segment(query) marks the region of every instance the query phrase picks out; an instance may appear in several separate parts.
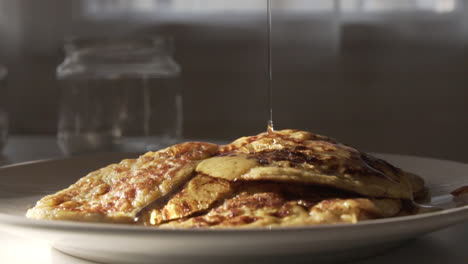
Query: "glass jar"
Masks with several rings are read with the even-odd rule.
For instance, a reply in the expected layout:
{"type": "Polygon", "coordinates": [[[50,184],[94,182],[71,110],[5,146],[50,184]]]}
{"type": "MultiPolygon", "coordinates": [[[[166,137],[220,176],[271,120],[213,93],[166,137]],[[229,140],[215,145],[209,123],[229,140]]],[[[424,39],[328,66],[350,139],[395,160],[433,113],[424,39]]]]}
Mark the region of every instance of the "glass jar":
{"type": "Polygon", "coordinates": [[[8,120],[7,107],[6,105],[7,101],[6,82],[7,70],[4,66],[0,65],[0,152],[1,152],[7,141],[8,129],[8,120]]]}
{"type": "Polygon", "coordinates": [[[173,144],[179,140],[182,132],[182,97],[178,81],[181,69],[172,56],[172,40],[161,36],[138,38],[79,38],[69,39],[65,44],[66,58],[57,68],[57,78],[61,84],[58,129],[57,135],[59,144],[64,153],[70,155],[102,151],[141,151],[154,150],[173,144]]]}

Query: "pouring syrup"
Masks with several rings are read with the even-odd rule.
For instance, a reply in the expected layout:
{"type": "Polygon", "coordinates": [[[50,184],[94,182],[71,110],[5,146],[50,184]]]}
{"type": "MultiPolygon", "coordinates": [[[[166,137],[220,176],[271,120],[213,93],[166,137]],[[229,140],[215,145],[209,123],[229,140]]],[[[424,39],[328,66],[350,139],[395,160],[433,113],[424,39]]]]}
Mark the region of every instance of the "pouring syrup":
{"type": "Polygon", "coordinates": [[[267,94],[267,98],[268,102],[267,109],[268,113],[267,122],[267,134],[273,133],[274,129],[273,122],[273,99],[272,78],[272,74],[273,76],[272,69],[272,42],[271,31],[272,27],[271,10],[271,0],[267,0],[267,67],[268,71],[267,94]]]}

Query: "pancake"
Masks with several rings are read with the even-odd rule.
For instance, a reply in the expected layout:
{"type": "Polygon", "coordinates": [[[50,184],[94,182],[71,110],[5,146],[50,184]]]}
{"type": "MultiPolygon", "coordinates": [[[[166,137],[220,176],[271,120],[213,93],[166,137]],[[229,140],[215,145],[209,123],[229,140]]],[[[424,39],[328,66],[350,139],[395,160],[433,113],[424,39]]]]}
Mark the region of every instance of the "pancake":
{"type": "Polygon", "coordinates": [[[231,184],[225,180],[199,174],[196,176],[187,183],[181,191],[176,194],[160,209],[154,208],[156,209],[149,208],[143,212],[139,220],[146,224],[156,225],[164,222],[189,216],[194,213],[208,209],[214,203],[230,194],[233,190],[231,184]]]}
{"type": "Polygon", "coordinates": [[[334,187],[367,196],[387,198],[394,198],[413,199],[413,188],[410,177],[408,174],[384,161],[337,142],[331,139],[306,132],[291,130],[284,130],[278,132],[264,133],[251,137],[245,137],[237,140],[232,143],[222,147],[219,152],[221,156],[217,156],[203,161],[197,166],[197,172],[234,181],[241,180],[270,180],[286,182],[294,182],[334,187]]]}
{"type": "Polygon", "coordinates": [[[132,222],[139,211],[154,201],[170,192],[193,176],[192,174],[198,162],[211,156],[218,150],[218,146],[211,143],[189,142],[172,146],[156,152],[149,152],[136,159],[130,159],[124,160],[118,164],[113,164],[93,172],[82,178],[68,188],[55,194],[44,197],[25,215],[29,218],[39,219],[114,222],[132,222]]]}
{"type": "Polygon", "coordinates": [[[403,215],[412,213],[403,206],[427,193],[422,178],[397,168],[385,161],[359,151],[328,137],[297,130],[281,130],[238,139],[229,144],[221,146],[209,143],[189,142],[178,144],[156,152],[149,152],[136,159],[128,159],[90,173],[66,189],[43,198],[25,215],[30,218],[39,219],[129,223],[165,228],[189,228],[272,227],[348,223],[356,223],[360,221],[403,215]]]}
{"type": "Polygon", "coordinates": [[[162,223],[187,217],[203,212],[215,206],[226,199],[230,199],[237,196],[242,193],[247,194],[251,194],[267,192],[271,192],[291,200],[296,199],[308,204],[315,204],[326,199],[339,198],[346,198],[357,197],[353,194],[344,192],[339,190],[295,183],[288,183],[269,181],[243,182],[233,182],[201,174],[199,174],[192,179],[177,193],[161,207],[156,204],[155,208],[150,207],[145,210],[139,220],[147,225],[157,225],[162,223]]]}
{"type": "Polygon", "coordinates": [[[221,228],[244,227],[248,228],[257,227],[271,227],[294,226],[327,224],[350,223],[356,223],[360,221],[394,216],[401,210],[401,201],[394,199],[369,199],[365,198],[347,199],[336,199],[324,200],[310,207],[303,205],[308,203],[301,200],[289,201],[277,193],[273,192],[251,194],[242,193],[233,198],[225,200],[223,204],[213,209],[204,215],[167,223],[160,226],[162,228],[221,228]]]}

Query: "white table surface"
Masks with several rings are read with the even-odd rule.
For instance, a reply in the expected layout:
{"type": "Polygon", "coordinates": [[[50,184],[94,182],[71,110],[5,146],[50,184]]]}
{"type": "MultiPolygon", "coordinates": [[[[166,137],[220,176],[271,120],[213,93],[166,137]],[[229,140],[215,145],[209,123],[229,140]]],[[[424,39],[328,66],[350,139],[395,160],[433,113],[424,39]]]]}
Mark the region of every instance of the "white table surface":
{"type": "MultiPolygon", "coordinates": [[[[464,223],[459,225],[444,229],[407,242],[403,244],[398,248],[382,255],[351,263],[355,264],[363,264],[380,263],[387,264],[394,263],[457,264],[468,264],[468,223],[464,223]]],[[[0,263],[36,263],[34,264],[67,263],[73,264],[82,263],[94,263],[66,255],[55,250],[45,243],[29,238],[25,239],[14,235],[8,234],[0,229],[0,263]]],[[[9,142],[0,158],[0,165],[43,159],[63,157],[53,137],[29,137],[15,136],[10,138],[9,142]]]]}

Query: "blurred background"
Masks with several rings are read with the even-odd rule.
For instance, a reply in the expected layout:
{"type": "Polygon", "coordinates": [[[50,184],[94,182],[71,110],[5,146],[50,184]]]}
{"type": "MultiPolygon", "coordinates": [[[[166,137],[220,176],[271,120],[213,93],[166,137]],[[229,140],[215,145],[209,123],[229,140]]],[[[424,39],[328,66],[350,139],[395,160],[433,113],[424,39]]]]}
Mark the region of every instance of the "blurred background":
{"type": "MultiPolygon", "coordinates": [[[[331,136],[366,151],[419,155],[468,162],[468,116],[468,2],[459,0],[272,0],[273,14],[273,90],[274,120],[276,129],[297,128],[331,136]]],[[[62,1],[58,0],[0,0],[0,63],[8,68],[7,92],[2,94],[9,113],[9,134],[14,135],[55,135],[57,131],[59,92],[60,88],[56,78],[56,67],[63,62],[65,39],[70,36],[91,37],[130,35],[172,35],[175,49],[173,55],[182,70],[180,85],[183,91],[183,134],[185,138],[216,139],[227,140],[265,131],[267,118],[266,0],[99,0],[62,1]]]]}

